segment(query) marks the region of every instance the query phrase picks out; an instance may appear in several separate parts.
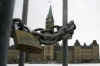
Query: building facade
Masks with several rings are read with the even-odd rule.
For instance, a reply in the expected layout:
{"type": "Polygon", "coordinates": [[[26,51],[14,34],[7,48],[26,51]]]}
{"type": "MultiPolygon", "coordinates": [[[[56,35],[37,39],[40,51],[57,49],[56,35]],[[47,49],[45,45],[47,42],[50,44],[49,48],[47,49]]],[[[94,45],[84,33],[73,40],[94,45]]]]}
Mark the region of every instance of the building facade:
{"type": "MultiPolygon", "coordinates": [[[[93,40],[93,41],[88,47],[85,42],[84,44],[83,47],[77,39],[73,46],[68,46],[68,56],[67,54],[68,58],[68,62],[71,63],[75,63],[90,62],[96,62],[99,58],[99,46],[96,40],[93,40]]],[[[46,45],[42,47],[42,51],[39,53],[29,53],[29,62],[33,62],[34,63],[40,61],[52,61],[52,62],[54,61],[60,63],[62,62],[63,58],[63,47],[61,46],[58,45],[60,44],[54,44],[50,45],[46,45]]],[[[52,10],[51,6],[50,6],[48,14],[46,18],[46,20],[45,29],[46,29],[48,33],[53,33],[54,31],[54,27],[53,29],[54,24],[53,13],[52,15],[52,10]]],[[[12,59],[12,62],[7,62],[9,63],[16,62],[17,59],[18,61],[19,55],[19,50],[18,50],[14,48],[9,48],[8,53],[8,61],[11,61],[12,59]]],[[[35,49],[34,51],[36,51],[35,49]]]]}
{"type": "MultiPolygon", "coordinates": [[[[88,47],[85,42],[83,47],[82,45],[81,45],[77,39],[76,42],[75,41],[74,46],[68,46],[68,55],[67,55],[70,63],[71,62],[75,62],[73,63],[77,62],[75,63],[80,62],[91,62],[89,61],[93,62],[90,60],[95,60],[95,62],[98,58],[99,60],[99,45],[98,45],[96,40],[93,40],[93,41],[88,47]]],[[[50,60],[55,61],[62,62],[63,56],[63,48],[57,45],[58,44],[52,44],[54,45],[49,45],[44,47],[44,54],[43,52],[44,56],[43,54],[45,60],[50,60]]],[[[54,27],[53,29],[54,24],[53,13],[52,15],[52,10],[51,6],[50,6],[48,15],[47,15],[45,27],[46,30],[50,31],[50,33],[53,33],[54,31],[54,27]]]]}
{"type": "MultiPolygon", "coordinates": [[[[83,46],[81,45],[80,44],[78,40],[76,40],[76,43],[75,41],[74,46],[68,46],[68,59],[69,63],[80,63],[93,62],[98,62],[99,58],[99,45],[98,45],[96,40],[93,40],[93,41],[88,47],[85,42],[83,46]]],[[[55,53],[56,57],[55,58],[57,62],[61,62],[63,58],[62,51],[63,51],[62,48],[61,46],[59,50],[61,51],[55,50],[56,55],[55,53]]]]}
{"type": "MultiPolygon", "coordinates": [[[[19,63],[20,50],[16,49],[15,46],[12,46],[8,48],[8,64],[14,64],[19,63]]],[[[42,51],[41,53],[27,52],[28,56],[26,56],[25,56],[24,62],[26,62],[26,58],[27,57],[28,59],[28,61],[27,62],[32,63],[40,62],[42,60],[43,56],[42,55],[42,51]]],[[[24,55],[26,55],[25,53],[24,55]]]]}

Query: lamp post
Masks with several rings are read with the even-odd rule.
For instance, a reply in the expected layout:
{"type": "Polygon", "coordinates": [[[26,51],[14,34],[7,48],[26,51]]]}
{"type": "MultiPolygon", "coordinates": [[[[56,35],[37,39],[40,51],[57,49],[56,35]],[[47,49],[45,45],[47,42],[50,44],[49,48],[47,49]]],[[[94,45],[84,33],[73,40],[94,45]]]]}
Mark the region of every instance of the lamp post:
{"type": "MultiPolygon", "coordinates": [[[[65,39],[63,41],[63,66],[68,66],[68,57],[67,59],[68,51],[68,41],[69,40],[65,39]]],[[[67,17],[68,19],[68,0],[63,0],[63,25],[67,25],[66,24],[68,21],[67,17]]]]}
{"type": "Polygon", "coordinates": [[[0,0],[0,66],[6,66],[7,62],[8,50],[9,40],[8,42],[9,36],[9,28],[11,27],[9,27],[11,24],[13,12],[14,4],[14,0],[0,0]]]}

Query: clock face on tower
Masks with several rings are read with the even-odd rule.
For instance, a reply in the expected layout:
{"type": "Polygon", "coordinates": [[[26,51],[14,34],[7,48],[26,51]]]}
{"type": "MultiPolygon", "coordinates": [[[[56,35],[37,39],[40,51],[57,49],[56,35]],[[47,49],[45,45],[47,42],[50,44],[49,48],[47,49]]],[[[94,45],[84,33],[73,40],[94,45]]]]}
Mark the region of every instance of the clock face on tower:
{"type": "Polygon", "coordinates": [[[53,21],[51,20],[53,19],[48,19],[49,22],[53,21]]]}

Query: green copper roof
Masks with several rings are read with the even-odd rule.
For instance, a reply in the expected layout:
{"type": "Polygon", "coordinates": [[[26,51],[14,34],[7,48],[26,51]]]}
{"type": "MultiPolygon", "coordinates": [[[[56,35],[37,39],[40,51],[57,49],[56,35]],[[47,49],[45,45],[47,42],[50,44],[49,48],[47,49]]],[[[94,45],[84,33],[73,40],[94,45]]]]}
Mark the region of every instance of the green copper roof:
{"type": "Polygon", "coordinates": [[[52,17],[53,16],[52,13],[52,8],[50,4],[50,6],[48,16],[48,17],[52,17]]]}

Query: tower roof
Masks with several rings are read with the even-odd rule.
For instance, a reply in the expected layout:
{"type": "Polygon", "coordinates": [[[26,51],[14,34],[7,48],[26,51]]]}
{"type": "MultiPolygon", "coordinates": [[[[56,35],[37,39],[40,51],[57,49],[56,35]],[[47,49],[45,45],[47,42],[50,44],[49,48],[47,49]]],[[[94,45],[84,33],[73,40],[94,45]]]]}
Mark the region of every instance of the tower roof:
{"type": "Polygon", "coordinates": [[[86,43],[84,43],[84,47],[87,47],[86,43]]]}
{"type": "Polygon", "coordinates": [[[97,46],[98,44],[96,40],[93,40],[92,44],[90,45],[94,46],[97,46]]]}
{"type": "Polygon", "coordinates": [[[76,42],[73,44],[76,46],[80,46],[80,43],[77,39],[76,42]]]}
{"type": "Polygon", "coordinates": [[[48,17],[52,17],[53,16],[52,12],[52,8],[50,4],[49,12],[48,13],[48,17]]]}
{"type": "Polygon", "coordinates": [[[52,9],[51,4],[49,10],[47,17],[46,18],[46,30],[52,33],[54,32],[54,27],[53,29],[54,23],[53,14],[52,13],[52,9]]]}

